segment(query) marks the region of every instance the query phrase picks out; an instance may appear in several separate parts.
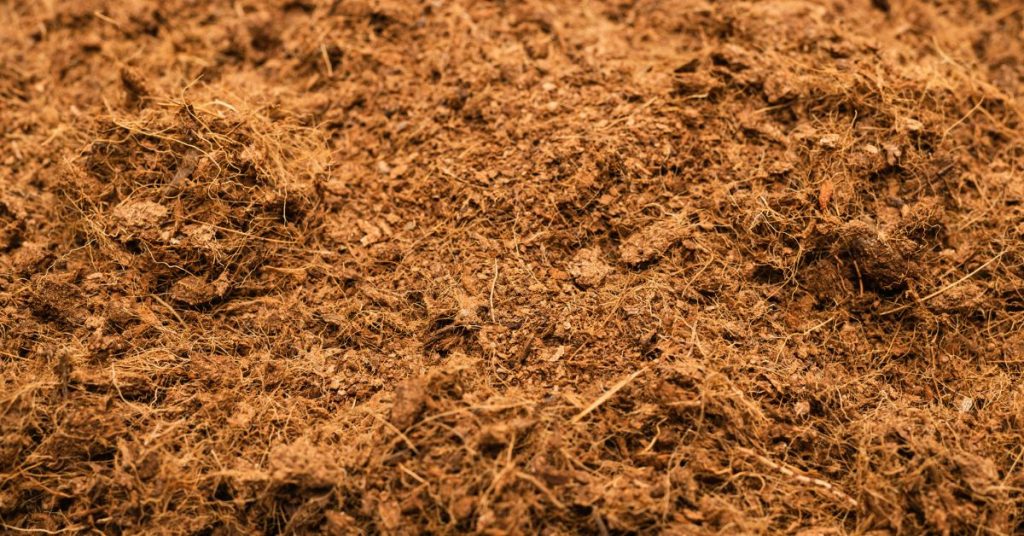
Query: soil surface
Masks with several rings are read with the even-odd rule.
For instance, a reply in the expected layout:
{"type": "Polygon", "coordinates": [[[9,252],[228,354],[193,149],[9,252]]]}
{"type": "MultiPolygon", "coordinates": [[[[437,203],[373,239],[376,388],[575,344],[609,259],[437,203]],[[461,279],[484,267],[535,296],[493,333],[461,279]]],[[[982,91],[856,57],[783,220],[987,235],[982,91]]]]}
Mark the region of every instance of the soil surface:
{"type": "Polygon", "coordinates": [[[1024,8],[1020,2],[875,0],[663,1],[164,0],[0,1],[0,532],[20,533],[364,534],[1008,534],[1024,532],[1024,8]]]}

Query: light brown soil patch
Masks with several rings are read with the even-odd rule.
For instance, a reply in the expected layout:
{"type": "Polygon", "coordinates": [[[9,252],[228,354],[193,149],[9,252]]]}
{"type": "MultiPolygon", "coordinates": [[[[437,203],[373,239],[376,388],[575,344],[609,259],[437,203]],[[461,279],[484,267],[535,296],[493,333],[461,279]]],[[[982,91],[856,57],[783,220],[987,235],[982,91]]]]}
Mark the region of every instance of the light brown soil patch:
{"type": "Polygon", "coordinates": [[[234,2],[0,1],[0,530],[116,534],[352,533],[617,534],[1007,534],[1024,532],[1024,135],[1024,12],[1018,2],[919,2],[906,0],[562,1],[239,0],[234,2]]]}

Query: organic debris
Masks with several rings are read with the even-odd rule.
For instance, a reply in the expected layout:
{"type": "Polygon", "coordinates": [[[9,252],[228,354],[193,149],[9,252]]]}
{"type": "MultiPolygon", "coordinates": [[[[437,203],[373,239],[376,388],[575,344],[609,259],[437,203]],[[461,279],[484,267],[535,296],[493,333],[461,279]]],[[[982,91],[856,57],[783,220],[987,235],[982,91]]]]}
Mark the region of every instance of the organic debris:
{"type": "Polygon", "coordinates": [[[1024,532],[1024,129],[1024,10],[1015,2],[809,1],[346,1],[242,0],[231,2],[82,0],[0,3],[0,439],[0,527],[13,533],[81,533],[888,534],[1007,534],[1024,532]]]}

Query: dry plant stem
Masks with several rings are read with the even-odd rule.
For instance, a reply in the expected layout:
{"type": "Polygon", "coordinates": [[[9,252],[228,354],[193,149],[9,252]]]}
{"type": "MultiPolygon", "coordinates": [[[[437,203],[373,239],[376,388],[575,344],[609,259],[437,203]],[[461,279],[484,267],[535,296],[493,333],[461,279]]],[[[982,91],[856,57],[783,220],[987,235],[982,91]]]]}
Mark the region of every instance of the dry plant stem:
{"type": "MultiPolygon", "coordinates": [[[[929,300],[942,294],[952,289],[968,280],[986,268],[991,264],[1001,258],[1008,250],[1003,250],[974,270],[965,275],[959,279],[919,299],[914,303],[923,304],[929,300]]],[[[905,310],[913,305],[913,303],[883,311],[880,315],[884,316],[905,310]]]]}
{"type": "Polygon", "coordinates": [[[615,394],[625,387],[631,382],[647,371],[650,367],[648,366],[635,371],[629,375],[623,378],[603,393],[586,407],[574,416],[570,421],[574,424],[579,422],[603,404],[615,396],[615,394]]]}
{"type": "Polygon", "coordinates": [[[860,505],[856,500],[839,489],[833,484],[818,478],[810,477],[806,476],[787,466],[757,453],[750,449],[745,447],[738,447],[735,449],[753,458],[762,464],[801,484],[814,486],[822,489],[826,492],[848,503],[851,507],[855,508],[860,505]]]}

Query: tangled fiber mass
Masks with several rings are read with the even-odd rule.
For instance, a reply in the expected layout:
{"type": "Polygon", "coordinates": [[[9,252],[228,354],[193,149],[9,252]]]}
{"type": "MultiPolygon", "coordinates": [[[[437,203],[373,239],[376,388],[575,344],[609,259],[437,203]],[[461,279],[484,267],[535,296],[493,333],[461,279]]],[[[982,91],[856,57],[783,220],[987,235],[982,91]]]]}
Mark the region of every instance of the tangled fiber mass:
{"type": "Polygon", "coordinates": [[[0,1],[0,530],[13,533],[364,534],[1007,534],[1024,532],[1024,8],[1018,1],[804,0],[552,0],[236,0],[231,2],[112,0],[0,1]]]}

